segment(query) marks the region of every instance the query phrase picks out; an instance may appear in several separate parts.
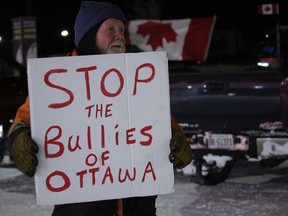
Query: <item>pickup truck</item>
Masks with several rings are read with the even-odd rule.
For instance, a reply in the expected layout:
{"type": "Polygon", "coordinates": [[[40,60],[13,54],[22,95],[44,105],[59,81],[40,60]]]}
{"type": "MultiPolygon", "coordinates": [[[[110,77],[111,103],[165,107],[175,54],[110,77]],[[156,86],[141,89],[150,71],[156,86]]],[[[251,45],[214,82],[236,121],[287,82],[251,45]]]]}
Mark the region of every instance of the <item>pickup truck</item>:
{"type": "Polygon", "coordinates": [[[194,158],[191,168],[191,180],[199,184],[211,185],[220,183],[225,181],[234,165],[237,160],[252,160],[259,161],[264,166],[277,166],[283,162],[288,158],[288,133],[287,128],[288,124],[287,120],[288,114],[288,77],[286,69],[263,69],[255,67],[219,67],[200,66],[196,67],[184,68],[176,69],[170,66],[170,94],[171,112],[177,121],[183,128],[193,150],[194,158]]]}

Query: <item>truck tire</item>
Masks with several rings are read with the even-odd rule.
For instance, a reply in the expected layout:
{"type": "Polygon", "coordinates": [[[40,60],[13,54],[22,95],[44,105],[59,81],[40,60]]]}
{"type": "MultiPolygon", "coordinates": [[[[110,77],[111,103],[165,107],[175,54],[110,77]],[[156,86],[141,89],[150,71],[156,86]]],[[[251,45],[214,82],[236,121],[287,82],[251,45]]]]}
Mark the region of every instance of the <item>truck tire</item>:
{"type": "Polygon", "coordinates": [[[224,167],[220,168],[218,167],[214,164],[209,164],[204,160],[194,160],[194,164],[196,168],[196,174],[191,176],[191,181],[197,184],[202,185],[215,185],[221,183],[225,181],[229,175],[235,163],[235,159],[228,161],[227,162],[224,167]]]}
{"type": "Polygon", "coordinates": [[[285,157],[281,157],[277,158],[272,158],[262,159],[260,162],[262,166],[267,167],[276,167],[286,161],[288,159],[285,157]]]}

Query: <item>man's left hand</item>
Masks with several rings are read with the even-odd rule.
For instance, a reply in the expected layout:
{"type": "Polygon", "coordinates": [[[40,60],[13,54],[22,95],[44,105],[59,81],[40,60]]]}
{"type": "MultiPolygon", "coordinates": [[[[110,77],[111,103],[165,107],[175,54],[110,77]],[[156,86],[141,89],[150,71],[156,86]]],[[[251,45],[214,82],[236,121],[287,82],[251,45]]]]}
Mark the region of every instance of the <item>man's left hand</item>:
{"type": "Polygon", "coordinates": [[[172,129],[172,138],[170,141],[170,149],[171,151],[169,155],[169,159],[171,163],[175,163],[173,164],[177,167],[175,168],[181,169],[190,164],[193,158],[193,153],[189,143],[184,133],[178,130],[174,129],[172,129]]]}

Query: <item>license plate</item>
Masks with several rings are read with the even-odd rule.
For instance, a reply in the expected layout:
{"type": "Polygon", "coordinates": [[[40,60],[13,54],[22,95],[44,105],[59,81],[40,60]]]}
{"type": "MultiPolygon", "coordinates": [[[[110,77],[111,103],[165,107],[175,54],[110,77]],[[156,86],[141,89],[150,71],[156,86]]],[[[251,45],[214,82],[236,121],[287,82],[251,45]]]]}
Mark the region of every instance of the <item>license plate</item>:
{"type": "Polygon", "coordinates": [[[208,134],[210,135],[206,136],[208,145],[209,148],[218,149],[232,149],[234,148],[233,135],[231,134],[208,134]]]}

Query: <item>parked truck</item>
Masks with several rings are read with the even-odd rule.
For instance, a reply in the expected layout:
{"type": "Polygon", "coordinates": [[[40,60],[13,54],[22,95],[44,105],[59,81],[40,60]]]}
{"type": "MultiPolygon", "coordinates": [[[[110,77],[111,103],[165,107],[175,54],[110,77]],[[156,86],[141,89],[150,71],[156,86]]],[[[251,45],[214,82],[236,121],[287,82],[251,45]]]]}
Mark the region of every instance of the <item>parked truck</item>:
{"type": "Polygon", "coordinates": [[[171,113],[175,118],[183,127],[192,148],[194,156],[193,165],[195,169],[192,175],[191,180],[199,184],[216,184],[225,181],[234,165],[237,160],[253,160],[260,161],[263,166],[277,166],[283,162],[288,158],[288,133],[287,128],[288,124],[287,120],[288,114],[288,75],[286,69],[282,68],[275,68],[239,67],[220,66],[214,67],[200,66],[192,69],[183,68],[176,70],[170,67],[170,87],[171,113]]]}

